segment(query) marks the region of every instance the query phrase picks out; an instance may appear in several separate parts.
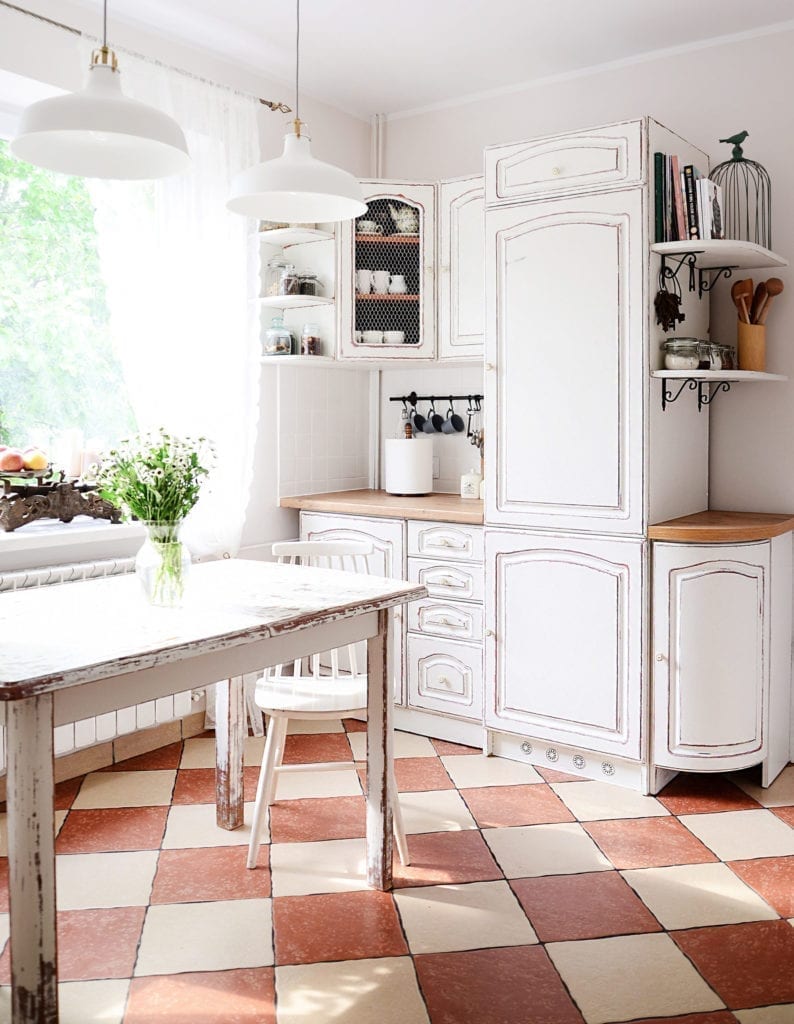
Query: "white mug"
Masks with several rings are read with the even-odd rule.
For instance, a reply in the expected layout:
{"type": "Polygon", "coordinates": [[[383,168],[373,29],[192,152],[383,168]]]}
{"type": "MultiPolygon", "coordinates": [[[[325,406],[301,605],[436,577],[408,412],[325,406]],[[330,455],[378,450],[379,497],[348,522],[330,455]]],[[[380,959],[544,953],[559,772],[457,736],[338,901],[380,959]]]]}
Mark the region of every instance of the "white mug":
{"type": "Polygon", "coordinates": [[[362,343],[367,345],[380,344],[383,342],[383,332],[374,330],[361,331],[362,339],[362,343]]]}
{"type": "Polygon", "coordinates": [[[388,345],[403,344],[405,336],[404,331],[399,330],[383,331],[383,342],[388,345]]]}
{"type": "Polygon", "coordinates": [[[357,223],[357,232],[361,234],[374,235],[383,235],[383,227],[373,221],[361,219],[357,223]]]}
{"type": "Polygon", "coordinates": [[[389,289],[391,276],[389,271],[372,271],[371,273],[373,285],[373,289],[376,294],[386,294],[389,289]]]}
{"type": "Polygon", "coordinates": [[[404,275],[393,274],[391,278],[388,288],[389,293],[396,294],[405,294],[407,291],[407,287],[404,275]]]}
{"type": "Polygon", "coordinates": [[[372,291],[373,277],[373,272],[368,269],[358,269],[356,272],[356,288],[358,293],[363,294],[368,294],[372,291]]]}

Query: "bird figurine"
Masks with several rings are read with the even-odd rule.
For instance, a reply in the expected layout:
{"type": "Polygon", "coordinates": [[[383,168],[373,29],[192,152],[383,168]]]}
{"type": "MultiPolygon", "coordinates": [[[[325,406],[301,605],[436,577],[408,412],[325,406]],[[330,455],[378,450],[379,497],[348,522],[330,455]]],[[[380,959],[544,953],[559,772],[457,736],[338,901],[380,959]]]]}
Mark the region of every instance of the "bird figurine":
{"type": "Polygon", "coordinates": [[[718,140],[723,143],[733,144],[732,158],[735,162],[743,159],[743,155],[742,144],[750,134],[746,131],[742,131],[727,138],[718,140]]]}

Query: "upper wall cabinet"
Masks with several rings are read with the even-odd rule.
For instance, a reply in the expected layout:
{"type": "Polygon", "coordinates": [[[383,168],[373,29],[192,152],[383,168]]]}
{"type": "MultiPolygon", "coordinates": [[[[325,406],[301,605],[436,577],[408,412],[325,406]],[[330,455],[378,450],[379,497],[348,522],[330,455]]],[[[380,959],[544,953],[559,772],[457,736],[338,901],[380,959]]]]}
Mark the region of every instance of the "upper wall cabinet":
{"type": "Polygon", "coordinates": [[[435,354],[435,187],[431,184],[378,181],[364,181],[363,186],[368,209],[356,222],[342,224],[339,235],[338,331],[340,359],[432,359],[435,354]]]}
{"type": "Polygon", "coordinates": [[[479,360],[483,358],[485,304],[484,291],[484,180],[481,175],[441,182],[439,186],[438,247],[439,254],[438,303],[439,361],[468,359],[479,360]]]}
{"type": "Polygon", "coordinates": [[[485,148],[485,161],[487,191],[486,200],[489,206],[564,195],[639,183],[644,179],[642,132],[642,121],[630,121],[593,130],[549,137],[511,145],[485,148]]]}

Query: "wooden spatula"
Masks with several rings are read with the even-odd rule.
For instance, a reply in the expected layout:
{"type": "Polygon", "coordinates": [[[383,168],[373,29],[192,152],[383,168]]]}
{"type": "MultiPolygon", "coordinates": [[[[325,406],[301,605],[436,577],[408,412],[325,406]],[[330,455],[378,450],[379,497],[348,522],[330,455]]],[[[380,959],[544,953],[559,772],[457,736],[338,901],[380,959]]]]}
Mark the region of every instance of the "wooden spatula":
{"type": "Polygon", "coordinates": [[[775,278],[769,278],[766,283],[766,291],[767,293],[765,301],[759,313],[757,321],[758,324],[765,324],[767,316],[773,300],[777,295],[781,294],[784,289],[784,285],[781,279],[775,278]]]}
{"type": "Polygon", "coordinates": [[[752,302],[753,296],[753,284],[752,279],[744,279],[734,283],[731,289],[731,295],[739,313],[740,318],[745,322],[749,323],[749,308],[752,302]]]}
{"type": "Polygon", "coordinates": [[[754,324],[760,323],[758,319],[767,297],[767,283],[762,281],[756,286],[750,311],[750,322],[754,324]]]}

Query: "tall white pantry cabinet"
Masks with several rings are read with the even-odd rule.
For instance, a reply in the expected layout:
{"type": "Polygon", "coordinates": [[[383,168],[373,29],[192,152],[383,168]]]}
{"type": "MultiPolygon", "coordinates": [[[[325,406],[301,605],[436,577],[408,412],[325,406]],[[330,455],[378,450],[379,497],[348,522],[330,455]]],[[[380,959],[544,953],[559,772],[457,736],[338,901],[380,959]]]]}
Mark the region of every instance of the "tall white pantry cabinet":
{"type": "MultiPolygon", "coordinates": [[[[698,735],[682,756],[653,756],[650,544],[647,525],[708,508],[708,412],[688,394],[662,411],[660,385],[650,374],[661,366],[653,299],[659,288],[660,258],[650,251],[654,228],[653,153],[660,150],[707,171],[706,155],[649,118],[551,138],[488,148],[485,153],[486,289],[485,727],[491,752],[655,792],[679,769],[703,765],[693,750],[722,741],[724,754],[703,770],[737,767],[759,761],[766,673],[763,591],[764,552],[733,552],[723,560],[733,574],[721,636],[742,635],[733,645],[745,660],[736,685],[735,740],[708,735],[708,703],[721,699],[709,683],[707,663],[717,641],[706,641],[684,703],[698,735]]],[[[687,290],[687,268],[680,273],[686,321],[675,333],[707,338],[709,298],[687,290]]],[[[703,571],[687,592],[706,600],[717,576],[703,571]]],[[[657,746],[668,746],[661,719],[671,703],[657,690],[657,746]]]]}

